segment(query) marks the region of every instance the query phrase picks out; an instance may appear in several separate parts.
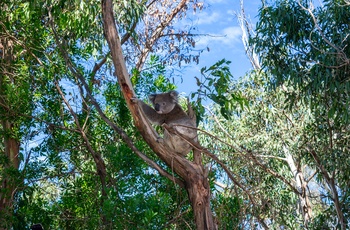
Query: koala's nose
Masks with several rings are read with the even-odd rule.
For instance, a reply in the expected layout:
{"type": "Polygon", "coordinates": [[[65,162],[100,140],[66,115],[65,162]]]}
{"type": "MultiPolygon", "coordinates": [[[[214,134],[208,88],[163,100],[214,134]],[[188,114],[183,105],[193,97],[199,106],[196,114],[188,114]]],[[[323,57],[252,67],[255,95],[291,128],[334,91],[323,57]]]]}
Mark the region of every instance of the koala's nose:
{"type": "Polygon", "coordinates": [[[155,110],[158,111],[160,110],[160,105],[159,104],[155,104],[155,110]]]}

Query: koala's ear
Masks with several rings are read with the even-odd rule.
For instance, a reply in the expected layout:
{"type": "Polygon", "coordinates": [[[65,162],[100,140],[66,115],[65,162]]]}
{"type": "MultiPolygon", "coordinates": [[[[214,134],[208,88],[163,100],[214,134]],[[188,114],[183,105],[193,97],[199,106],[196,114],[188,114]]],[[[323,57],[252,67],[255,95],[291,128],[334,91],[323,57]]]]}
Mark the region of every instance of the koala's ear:
{"type": "Polygon", "coordinates": [[[179,93],[178,92],[173,90],[174,91],[170,91],[169,93],[172,98],[176,101],[178,100],[178,97],[179,93]]]}
{"type": "Polygon", "coordinates": [[[157,94],[151,94],[147,97],[149,97],[150,102],[154,103],[155,97],[156,99],[157,94]]]}

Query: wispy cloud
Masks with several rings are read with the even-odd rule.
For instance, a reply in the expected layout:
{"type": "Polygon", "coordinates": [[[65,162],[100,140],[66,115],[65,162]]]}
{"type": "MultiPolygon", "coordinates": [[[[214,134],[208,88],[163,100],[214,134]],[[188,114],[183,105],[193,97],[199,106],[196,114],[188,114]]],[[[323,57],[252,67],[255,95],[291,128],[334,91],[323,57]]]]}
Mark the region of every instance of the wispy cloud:
{"type": "Polygon", "coordinates": [[[207,3],[211,4],[220,3],[226,2],[226,0],[207,0],[207,3]]]}
{"type": "Polygon", "coordinates": [[[223,30],[223,35],[224,33],[231,42],[235,42],[240,41],[242,35],[242,31],[240,27],[239,26],[236,26],[232,27],[228,27],[223,30]]]}
{"type": "Polygon", "coordinates": [[[199,15],[198,22],[197,20],[198,25],[209,24],[211,24],[218,21],[220,17],[220,14],[216,12],[211,12],[213,13],[209,14],[206,12],[201,12],[199,15]]]}
{"type": "Polygon", "coordinates": [[[224,44],[224,45],[232,47],[233,46],[238,42],[240,41],[242,34],[241,28],[237,26],[232,26],[234,27],[227,27],[225,28],[220,32],[216,34],[212,34],[204,37],[201,37],[199,41],[195,44],[199,47],[205,46],[212,45],[216,43],[224,44]]]}
{"type": "Polygon", "coordinates": [[[229,9],[225,12],[229,15],[236,15],[237,13],[238,12],[232,9],[229,9]]]}

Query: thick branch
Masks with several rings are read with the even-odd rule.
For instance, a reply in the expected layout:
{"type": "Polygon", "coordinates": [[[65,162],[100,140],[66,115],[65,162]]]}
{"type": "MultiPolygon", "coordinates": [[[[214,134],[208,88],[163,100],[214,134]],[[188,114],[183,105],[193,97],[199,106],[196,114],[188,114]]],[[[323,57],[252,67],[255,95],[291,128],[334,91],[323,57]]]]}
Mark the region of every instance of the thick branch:
{"type": "Polygon", "coordinates": [[[308,226],[308,222],[311,220],[312,216],[312,209],[311,204],[309,199],[309,195],[307,192],[307,188],[308,184],[304,177],[304,176],[301,171],[295,164],[295,162],[292,155],[291,155],[287,146],[283,146],[283,150],[287,160],[290,169],[292,173],[295,180],[295,184],[296,188],[299,192],[299,194],[298,194],[301,212],[303,217],[305,226],[308,226]]]}

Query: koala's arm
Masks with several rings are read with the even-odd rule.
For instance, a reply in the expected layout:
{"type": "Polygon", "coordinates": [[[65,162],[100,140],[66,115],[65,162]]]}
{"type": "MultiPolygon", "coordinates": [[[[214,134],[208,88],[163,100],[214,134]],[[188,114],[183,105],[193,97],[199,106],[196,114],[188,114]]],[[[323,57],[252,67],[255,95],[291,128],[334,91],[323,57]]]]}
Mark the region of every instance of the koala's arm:
{"type": "Polygon", "coordinates": [[[137,99],[138,98],[133,98],[131,99],[133,103],[137,103],[139,107],[141,107],[142,110],[145,115],[149,121],[153,124],[158,125],[162,125],[164,122],[162,116],[156,112],[153,108],[141,100],[137,99]]]}

